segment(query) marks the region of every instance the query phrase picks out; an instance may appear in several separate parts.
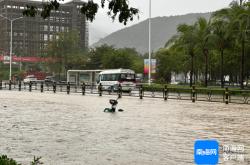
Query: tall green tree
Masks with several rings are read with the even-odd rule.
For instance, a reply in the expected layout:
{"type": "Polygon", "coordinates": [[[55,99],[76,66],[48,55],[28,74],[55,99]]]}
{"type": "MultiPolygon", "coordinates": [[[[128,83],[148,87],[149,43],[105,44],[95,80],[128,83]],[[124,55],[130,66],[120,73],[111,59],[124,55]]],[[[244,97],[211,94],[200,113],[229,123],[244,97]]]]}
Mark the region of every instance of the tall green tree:
{"type": "Polygon", "coordinates": [[[48,68],[49,66],[50,70],[60,75],[58,76],[61,77],[62,72],[66,73],[66,70],[71,69],[78,69],[83,68],[86,64],[87,59],[86,54],[86,50],[82,50],[78,42],[79,38],[77,31],[71,31],[69,32],[59,33],[57,39],[56,37],[52,40],[48,42],[47,51],[48,57],[50,57],[54,59],[54,63],[48,63],[48,68]]]}
{"type": "Polygon", "coordinates": [[[167,64],[166,60],[173,62],[169,58],[182,61],[184,63],[190,63],[189,68],[185,64],[181,71],[185,73],[185,68],[190,70],[190,86],[192,82],[197,80],[201,72],[205,77],[205,86],[207,86],[207,75],[209,75],[210,79],[215,81],[219,78],[221,83],[221,87],[224,87],[226,77],[231,82],[238,82],[240,78],[241,89],[244,87],[243,81],[248,78],[250,72],[248,68],[250,63],[249,60],[249,55],[250,47],[248,43],[250,35],[249,31],[250,21],[250,2],[241,0],[239,1],[233,1],[228,8],[222,9],[213,13],[210,22],[200,17],[193,25],[182,24],[177,27],[177,34],[166,43],[164,51],[160,49],[157,53],[159,67],[162,72],[168,70],[168,72],[177,69],[169,64],[167,64]],[[187,54],[189,58],[183,58],[187,54]],[[164,70],[162,66],[168,68],[164,70]],[[169,69],[167,65],[172,66],[169,69]],[[194,81],[193,78],[193,73],[194,75],[194,81]]]}
{"type": "Polygon", "coordinates": [[[204,71],[205,79],[205,87],[207,87],[208,83],[208,61],[209,47],[211,47],[210,39],[211,37],[211,30],[210,22],[208,22],[205,18],[199,17],[195,24],[196,32],[195,32],[197,36],[197,45],[196,43],[197,48],[201,51],[205,59],[205,73],[204,71]]]}
{"type": "Polygon", "coordinates": [[[246,49],[247,33],[250,26],[249,22],[250,20],[250,10],[249,6],[241,1],[240,3],[237,3],[237,1],[235,1],[231,3],[230,8],[231,11],[230,11],[233,16],[231,18],[232,26],[233,30],[237,33],[234,33],[236,39],[239,43],[241,48],[240,73],[240,83],[241,89],[245,88],[243,83],[245,78],[245,53],[246,49]]]}
{"type": "Polygon", "coordinates": [[[115,51],[110,54],[106,54],[104,58],[102,59],[103,67],[106,69],[124,68],[131,68],[133,63],[132,62],[133,59],[131,55],[127,52],[123,50],[117,50],[115,51]]]}
{"type": "Polygon", "coordinates": [[[180,24],[177,28],[178,36],[174,42],[174,44],[176,44],[183,48],[186,54],[188,54],[190,57],[191,64],[190,67],[190,86],[194,85],[193,84],[194,66],[195,47],[195,46],[197,42],[197,37],[195,31],[195,27],[194,25],[180,24]]]}
{"type": "Polygon", "coordinates": [[[250,12],[249,5],[243,1],[233,1],[230,5],[230,7],[215,12],[214,16],[228,23],[227,29],[226,29],[229,34],[234,37],[234,43],[237,47],[237,43],[239,45],[241,50],[239,54],[240,54],[240,85],[243,90],[244,87],[243,83],[245,76],[245,72],[244,74],[245,68],[245,53],[246,49],[245,48],[247,37],[247,32],[250,25],[249,23],[250,19],[250,12]]]}
{"type": "Polygon", "coordinates": [[[104,68],[103,63],[103,61],[102,61],[104,57],[112,54],[115,50],[116,49],[112,46],[109,46],[105,44],[103,45],[102,45],[98,47],[94,48],[90,50],[89,54],[88,58],[89,57],[87,65],[87,69],[102,69],[104,68]]]}
{"type": "Polygon", "coordinates": [[[225,83],[224,82],[224,52],[226,48],[230,47],[231,35],[230,31],[229,30],[230,25],[229,25],[228,21],[226,21],[222,19],[217,16],[217,13],[215,13],[214,17],[212,20],[212,27],[213,37],[215,45],[215,47],[219,50],[220,54],[220,74],[221,84],[221,88],[223,88],[225,83]]]}
{"type": "Polygon", "coordinates": [[[164,80],[164,82],[170,83],[171,81],[172,73],[184,73],[186,77],[188,71],[190,71],[188,65],[187,60],[188,56],[183,53],[183,51],[180,51],[178,47],[173,46],[170,48],[162,48],[158,50],[155,54],[155,56],[157,60],[157,71],[156,75],[158,79],[163,80],[164,80]]]}
{"type": "Polygon", "coordinates": [[[111,46],[105,44],[90,50],[88,58],[87,69],[109,69],[122,68],[133,69],[135,72],[140,73],[143,71],[143,59],[135,49],[127,48],[123,48],[117,49],[111,46]]]}

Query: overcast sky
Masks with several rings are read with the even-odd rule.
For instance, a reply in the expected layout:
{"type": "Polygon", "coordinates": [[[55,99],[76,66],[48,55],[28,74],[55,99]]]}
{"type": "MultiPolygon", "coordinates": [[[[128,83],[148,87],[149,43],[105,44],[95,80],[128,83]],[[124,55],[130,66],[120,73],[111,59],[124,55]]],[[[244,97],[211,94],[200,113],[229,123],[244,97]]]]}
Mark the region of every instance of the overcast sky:
{"type": "MultiPolygon", "coordinates": [[[[181,15],[189,13],[198,13],[209,12],[217,10],[228,6],[232,0],[152,0],[152,17],[162,16],[181,15]]],[[[113,22],[112,21],[106,14],[107,10],[104,10],[100,8],[99,12],[96,17],[96,21],[95,19],[93,23],[90,23],[89,29],[90,33],[90,44],[111,33],[115,31],[125,27],[117,21],[113,22]]],[[[132,22],[127,25],[127,26],[131,26],[131,25],[139,22],[148,18],[149,12],[149,0],[129,0],[131,6],[138,8],[140,11],[140,19],[138,20],[136,19],[132,22]]],[[[96,2],[100,2],[102,0],[93,0],[96,2]]],[[[70,0],[65,0],[66,2],[70,0]]]]}

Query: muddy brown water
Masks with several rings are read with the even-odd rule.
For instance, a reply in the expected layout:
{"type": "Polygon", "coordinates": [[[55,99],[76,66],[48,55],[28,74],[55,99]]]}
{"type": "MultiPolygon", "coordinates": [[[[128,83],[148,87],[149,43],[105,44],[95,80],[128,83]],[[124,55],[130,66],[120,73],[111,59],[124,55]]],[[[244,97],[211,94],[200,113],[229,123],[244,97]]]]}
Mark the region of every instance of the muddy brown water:
{"type": "Polygon", "coordinates": [[[250,106],[241,104],[232,104],[226,105],[222,103],[199,102],[193,103],[191,101],[154,99],[146,98],[142,100],[138,98],[124,97],[118,101],[118,108],[123,108],[125,112],[107,113],[102,112],[105,107],[110,107],[109,99],[116,96],[105,96],[99,97],[95,95],[89,96],[59,94],[32,92],[0,91],[0,154],[5,154],[23,164],[28,165],[34,156],[42,156],[41,160],[46,165],[140,165],[157,165],[194,164],[193,148],[195,139],[217,139],[221,147],[226,144],[240,144],[244,145],[244,162],[232,161],[224,161],[222,151],[220,153],[220,164],[250,164],[250,106]]]}

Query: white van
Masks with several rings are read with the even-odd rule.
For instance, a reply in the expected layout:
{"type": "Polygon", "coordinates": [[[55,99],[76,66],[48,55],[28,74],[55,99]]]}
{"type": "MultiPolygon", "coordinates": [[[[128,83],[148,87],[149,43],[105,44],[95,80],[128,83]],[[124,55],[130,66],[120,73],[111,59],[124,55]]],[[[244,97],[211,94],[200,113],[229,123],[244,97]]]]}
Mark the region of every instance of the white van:
{"type": "Polygon", "coordinates": [[[118,89],[118,85],[121,84],[123,92],[124,91],[129,91],[133,90],[136,86],[135,72],[133,70],[127,69],[113,69],[109,70],[106,70],[99,73],[99,76],[97,82],[98,86],[101,83],[103,87],[104,90],[109,90],[114,91],[118,89]]]}

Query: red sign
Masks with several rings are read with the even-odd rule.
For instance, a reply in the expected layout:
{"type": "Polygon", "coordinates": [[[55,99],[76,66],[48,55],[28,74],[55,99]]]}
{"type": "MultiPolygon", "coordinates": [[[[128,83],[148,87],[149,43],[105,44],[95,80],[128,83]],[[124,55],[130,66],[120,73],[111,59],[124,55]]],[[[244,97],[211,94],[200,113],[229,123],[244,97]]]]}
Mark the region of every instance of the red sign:
{"type": "MultiPolygon", "coordinates": [[[[41,62],[51,62],[55,61],[51,58],[34,57],[22,57],[12,56],[12,61],[15,62],[34,62],[32,63],[41,62]]],[[[6,61],[7,58],[9,62],[9,56],[6,56],[0,55],[0,61],[6,61]]]]}

